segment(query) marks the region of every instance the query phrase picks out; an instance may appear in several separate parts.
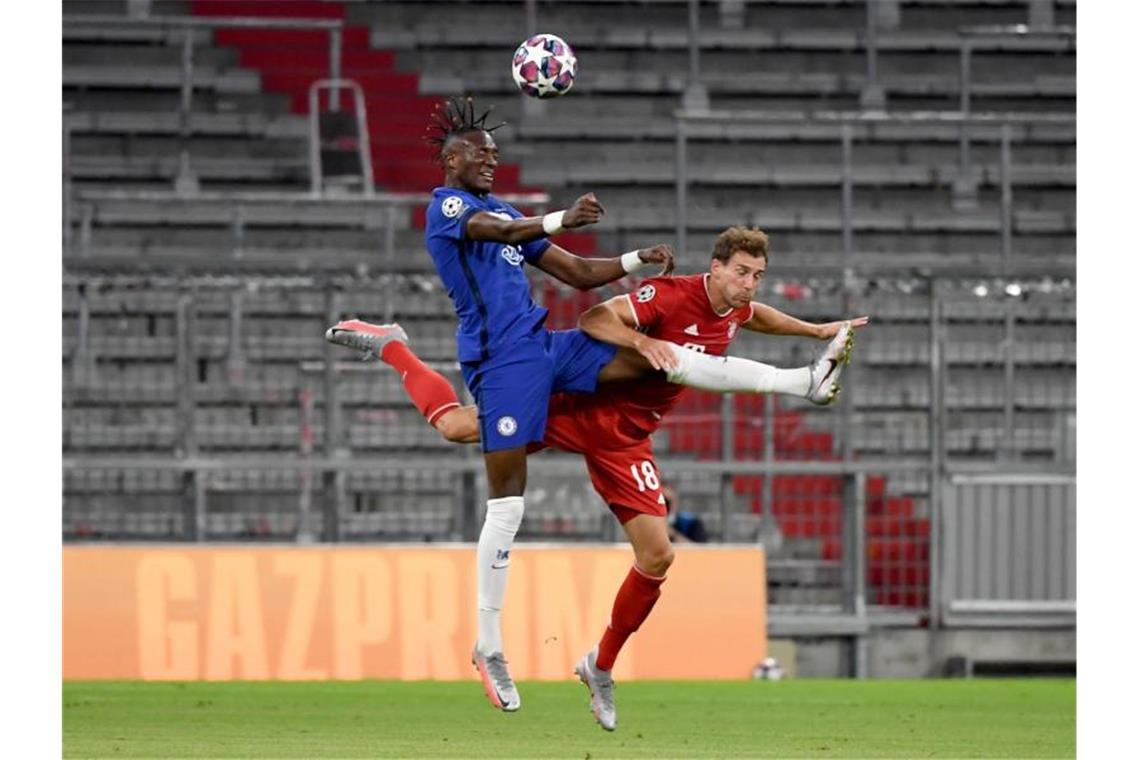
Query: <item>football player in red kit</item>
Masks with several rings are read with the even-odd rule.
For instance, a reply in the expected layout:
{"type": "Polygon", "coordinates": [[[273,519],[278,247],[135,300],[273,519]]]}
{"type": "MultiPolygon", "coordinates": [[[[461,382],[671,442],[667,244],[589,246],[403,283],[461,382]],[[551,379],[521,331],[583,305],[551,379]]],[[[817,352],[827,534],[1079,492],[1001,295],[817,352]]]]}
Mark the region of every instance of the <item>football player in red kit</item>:
{"type": "MultiPolygon", "coordinates": [[[[574,670],[590,690],[592,711],[602,727],[612,731],[617,726],[611,670],[626,639],[643,624],[660,595],[660,587],[675,555],[668,534],[667,509],[650,437],[689,386],[722,392],[791,393],[825,405],[835,398],[837,374],[849,358],[854,329],[868,323],[868,317],[821,324],[808,323],[752,300],[768,264],[768,238],[762,231],[733,226],[718,237],[707,274],[646,279],[634,293],[618,296],[588,310],[579,319],[579,328],[593,338],[620,346],[628,364],[631,353],[645,365],[643,377],[600,382],[594,393],[560,393],[552,396],[542,446],[584,455],[593,486],[623,526],[634,550],[635,562],[617,594],[610,621],[595,650],[585,654],[574,670]],[[785,370],[723,354],[741,329],[772,334],[832,339],[820,357],[809,366],[785,370]]],[[[461,407],[450,383],[412,355],[401,328],[350,321],[337,325],[344,333],[332,341],[379,355],[403,374],[406,389],[424,416],[451,442],[475,442],[480,439],[476,407],[461,407]]]]}

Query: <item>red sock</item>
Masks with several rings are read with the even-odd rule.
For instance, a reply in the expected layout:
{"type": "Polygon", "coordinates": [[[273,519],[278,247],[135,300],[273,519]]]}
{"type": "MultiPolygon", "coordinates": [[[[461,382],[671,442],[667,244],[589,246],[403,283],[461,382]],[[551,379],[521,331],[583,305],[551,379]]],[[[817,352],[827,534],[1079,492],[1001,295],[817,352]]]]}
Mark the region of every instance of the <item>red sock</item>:
{"type": "Polygon", "coordinates": [[[599,642],[596,666],[604,670],[611,670],[618,654],[628,637],[637,630],[648,616],[660,595],[660,586],[665,581],[665,577],[650,576],[633,565],[616,596],[611,615],[611,621],[599,642]]]}
{"type": "Polygon", "coordinates": [[[416,407],[430,424],[434,424],[443,412],[461,406],[453,386],[443,376],[426,366],[411,350],[405,343],[393,340],[389,342],[381,352],[381,358],[400,373],[406,391],[416,407]]]}

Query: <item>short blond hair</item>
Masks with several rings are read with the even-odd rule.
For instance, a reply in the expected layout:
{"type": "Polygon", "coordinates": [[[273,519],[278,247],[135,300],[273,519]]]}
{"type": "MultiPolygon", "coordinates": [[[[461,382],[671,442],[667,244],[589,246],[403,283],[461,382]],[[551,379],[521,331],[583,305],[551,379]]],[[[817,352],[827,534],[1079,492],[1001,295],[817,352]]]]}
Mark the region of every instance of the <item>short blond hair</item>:
{"type": "Polygon", "coordinates": [[[766,233],[756,228],[733,226],[722,232],[716,239],[711,257],[726,264],[735,252],[742,251],[754,257],[763,257],[767,264],[769,239],[766,233]]]}

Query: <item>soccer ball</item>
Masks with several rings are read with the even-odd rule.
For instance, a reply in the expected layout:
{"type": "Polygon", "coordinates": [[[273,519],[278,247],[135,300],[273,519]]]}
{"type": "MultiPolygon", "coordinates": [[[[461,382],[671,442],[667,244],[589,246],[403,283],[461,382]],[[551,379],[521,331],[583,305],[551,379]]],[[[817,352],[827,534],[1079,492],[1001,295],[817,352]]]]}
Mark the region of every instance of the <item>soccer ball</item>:
{"type": "Polygon", "coordinates": [[[784,676],[784,671],[776,659],[771,657],[767,657],[753,669],[753,678],[757,680],[781,680],[784,676]]]}
{"type": "Polygon", "coordinates": [[[577,71],[577,60],[571,47],[557,35],[543,33],[535,35],[520,44],[514,54],[512,62],[513,79],[524,94],[543,99],[563,95],[572,87],[577,71]]]}

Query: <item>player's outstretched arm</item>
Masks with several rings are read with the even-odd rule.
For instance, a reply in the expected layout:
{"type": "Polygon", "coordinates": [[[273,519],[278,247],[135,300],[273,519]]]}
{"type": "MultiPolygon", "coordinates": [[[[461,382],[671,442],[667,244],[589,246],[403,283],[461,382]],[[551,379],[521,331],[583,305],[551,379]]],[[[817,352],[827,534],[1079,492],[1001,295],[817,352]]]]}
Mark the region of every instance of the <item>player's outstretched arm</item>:
{"type": "Polygon", "coordinates": [[[557,279],[580,290],[588,290],[613,281],[644,267],[658,265],[663,266],[662,275],[670,274],[674,265],[674,255],[670,246],[659,245],[626,253],[618,257],[601,259],[580,257],[552,243],[534,265],[557,279]]]}
{"type": "MultiPolygon", "coordinates": [[[[748,330],[775,335],[785,335],[809,337],[820,339],[828,339],[834,337],[842,325],[843,321],[818,324],[804,321],[782,312],[776,308],[757,302],[752,302],[753,316],[743,327],[748,330]]],[[[870,319],[867,315],[850,319],[853,328],[859,328],[868,324],[870,319]]]]}
{"type": "Polygon", "coordinates": [[[583,332],[597,340],[635,351],[647,360],[654,370],[672,370],[677,366],[678,362],[673,345],[667,342],[652,338],[636,330],[637,321],[627,296],[621,295],[610,299],[589,309],[580,316],[578,326],[583,332]]]}
{"type": "Polygon", "coordinates": [[[598,222],[605,211],[592,192],[578,198],[567,210],[552,212],[542,216],[507,219],[482,211],[472,215],[466,224],[466,237],[475,240],[487,240],[516,245],[527,243],[543,237],[556,234],[565,229],[577,228],[598,222]]]}

